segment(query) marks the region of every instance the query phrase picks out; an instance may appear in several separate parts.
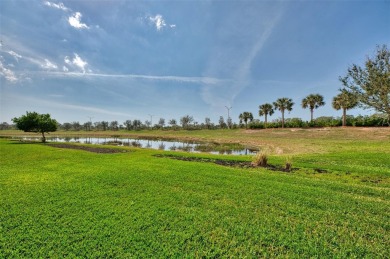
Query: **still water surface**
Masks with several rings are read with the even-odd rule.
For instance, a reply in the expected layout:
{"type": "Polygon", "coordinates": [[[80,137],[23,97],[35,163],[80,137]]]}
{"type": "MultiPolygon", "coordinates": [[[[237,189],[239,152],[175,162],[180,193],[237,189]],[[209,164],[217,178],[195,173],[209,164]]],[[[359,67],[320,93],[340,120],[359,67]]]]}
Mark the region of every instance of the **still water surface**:
{"type": "MultiPolygon", "coordinates": [[[[249,148],[235,144],[233,148],[227,144],[206,143],[194,142],[186,142],[174,140],[160,140],[140,139],[128,138],[106,137],[47,137],[47,142],[74,143],[94,144],[107,145],[126,146],[144,148],[175,151],[176,150],[190,152],[205,152],[215,154],[244,155],[254,155],[258,150],[249,148]]],[[[37,137],[23,137],[19,138],[13,138],[15,139],[39,141],[41,139],[37,137]]]]}

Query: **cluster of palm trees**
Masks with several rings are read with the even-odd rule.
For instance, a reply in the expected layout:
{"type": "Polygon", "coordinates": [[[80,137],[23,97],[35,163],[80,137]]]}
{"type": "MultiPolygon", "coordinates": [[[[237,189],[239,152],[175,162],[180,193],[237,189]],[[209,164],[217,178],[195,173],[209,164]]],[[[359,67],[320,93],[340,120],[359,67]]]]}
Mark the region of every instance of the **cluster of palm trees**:
{"type": "MultiPolygon", "coordinates": [[[[280,110],[282,117],[282,128],[284,128],[284,124],[285,120],[284,117],[285,111],[291,111],[294,104],[291,98],[284,97],[276,100],[273,104],[267,103],[259,105],[259,115],[260,117],[264,116],[264,126],[267,127],[267,116],[272,116],[275,110],[280,110]]],[[[346,111],[353,108],[357,106],[358,102],[356,96],[350,92],[345,89],[341,89],[339,94],[333,98],[332,105],[334,109],[338,110],[343,109],[343,126],[347,125],[346,124],[346,111]]],[[[302,100],[301,104],[302,108],[306,109],[309,108],[311,115],[311,122],[313,122],[314,116],[314,110],[320,107],[325,105],[324,98],[321,94],[310,94],[302,100]]],[[[244,122],[247,129],[248,121],[253,121],[253,114],[250,112],[244,112],[239,115],[240,123],[244,122]]]]}

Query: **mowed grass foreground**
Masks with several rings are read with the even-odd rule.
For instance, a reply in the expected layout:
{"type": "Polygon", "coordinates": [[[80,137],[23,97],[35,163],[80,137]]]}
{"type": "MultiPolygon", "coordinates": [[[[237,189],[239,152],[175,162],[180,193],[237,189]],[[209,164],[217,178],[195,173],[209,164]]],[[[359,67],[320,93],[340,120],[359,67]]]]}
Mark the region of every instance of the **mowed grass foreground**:
{"type": "MultiPolygon", "coordinates": [[[[390,206],[389,176],[390,172],[388,142],[373,141],[373,149],[357,140],[355,152],[351,152],[353,144],[344,145],[338,153],[296,154],[294,161],[301,169],[293,173],[275,172],[263,169],[245,169],[226,167],[210,163],[188,162],[152,156],[164,152],[148,150],[123,148],[127,153],[100,154],[77,150],[55,148],[48,145],[0,140],[0,257],[184,257],[228,257],[232,256],[265,257],[351,257],[384,258],[389,255],[390,206]],[[311,170],[319,165],[330,173],[317,175],[311,170]]],[[[271,163],[282,163],[283,157],[275,156],[270,158],[271,163]]],[[[202,154],[195,156],[212,157],[216,156],[202,154]]],[[[250,159],[228,157],[225,159],[250,159]]]]}

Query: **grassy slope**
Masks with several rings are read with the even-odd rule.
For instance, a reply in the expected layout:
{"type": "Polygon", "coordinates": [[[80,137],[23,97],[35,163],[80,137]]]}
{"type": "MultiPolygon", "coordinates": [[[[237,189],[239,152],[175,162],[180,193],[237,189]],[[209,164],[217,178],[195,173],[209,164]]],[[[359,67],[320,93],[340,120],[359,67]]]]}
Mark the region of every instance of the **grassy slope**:
{"type": "MultiPolygon", "coordinates": [[[[389,166],[385,157],[374,159],[375,155],[389,150],[376,150],[382,146],[379,141],[372,140],[373,149],[365,142],[353,142],[363,152],[351,153],[354,144],[348,142],[345,149],[335,153],[329,152],[332,147],[324,146],[327,152],[320,154],[300,154],[295,158],[300,165],[309,167],[314,163],[324,163],[323,168],[346,166],[354,174],[375,172],[386,180],[376,184],[357,180],[343,174],[307,174],[303,171],[292,174],[279,173],[258,169],[234,169],[206,163],[188,162],[152,157],[160,151],[142,150],[117,154],[97,154],[76,150],[60,149],[38,144],[19,144],[0,140],[0,257],[79,256],[155,257],[212,256],[307,256],[342,257],[349,256],[384,257],[389,254],[390,195],[388,181],[389,166]],[[370,157],[359,157],[365,152],[370,153],[370,157]],[[341,164],[342,159],[347,159],[348,163],[341,164]]],[[[280,162],[282,158],[277,156],[270,158],[274,162],[280,162]]]]}

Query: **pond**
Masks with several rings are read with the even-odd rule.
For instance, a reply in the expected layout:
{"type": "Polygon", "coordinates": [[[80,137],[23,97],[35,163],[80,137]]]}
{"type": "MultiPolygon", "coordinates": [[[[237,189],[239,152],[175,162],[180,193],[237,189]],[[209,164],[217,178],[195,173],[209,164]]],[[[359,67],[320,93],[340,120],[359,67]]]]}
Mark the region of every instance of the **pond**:
{"type": "MultiPolygon", "coordinates": [[[[194,152],[205,152],[214,154],[231,155],[253,155],[259,150],[255,148],[251,148],[238,144],[223,144],[211,142],[205,142],[183,141],[173,140],[151,139],[130,138],[108,137],[47,137],[46,142],[56,142],[65,143],[63,142],[74,143],[94,144],[107,145],[126,146],[144,148],[163,150],[194,152]]],[[[40,137],[13,137],[13,139],[18,139],[26,141],[39,141],[40,137]]]]}

